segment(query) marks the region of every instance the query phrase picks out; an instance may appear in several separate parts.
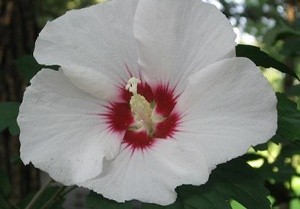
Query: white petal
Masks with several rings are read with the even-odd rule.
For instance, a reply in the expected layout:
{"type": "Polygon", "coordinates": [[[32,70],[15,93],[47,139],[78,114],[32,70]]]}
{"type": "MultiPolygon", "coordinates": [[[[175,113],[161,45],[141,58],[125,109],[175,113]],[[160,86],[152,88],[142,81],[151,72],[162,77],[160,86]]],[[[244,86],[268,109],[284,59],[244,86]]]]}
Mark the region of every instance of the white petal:
{"type": "Polygon", "coordinates": [[[200,70],[204,67],[210,64],[223,59],[234,56],[235,50],[235,35],[229,22],[226,18],[215,6],[196,0],[140,0],[136,12],[134,23],[134,34],[138,42],[139,62],[149,81],[163,82],[164,83],[168,82],[174,85],[180,81],[185,83],[187,77],[195,69],[200,70]]]}
{"type": "Polygon", "coordinates": [[[77,183],[96,176],[102,172],[102,164],[103,158],[111,159],[115,157],[119,150],[122,137],[107,132],[107,127],[103,120],[99,115],[104,112],[103,101],[97,99],[83,92],[70,83],[63,73],[47,69],[44,69],[31,80],[31,86],[26,89],[23,102],[20,107],[20,112],[17,120],[21,130],[20,138],[21,146],[21,158],[25,164],[31,162],[37,167],[49,173],[51,177],[60,182],[68,185],[77,183]]]}
{"type": "Polygon", "coordinates": [[[133,18],[138,0],[114,0],[79,10],[73,10],[60,17],[53,21],[47,23],[39,35],[35,46],[34,55],[39,63],[49,65],[71,66],[76,65],[87,67],[92,70],[99,71],[110,76],[111,78],[119,80],[123,78],[127,75],[127,67],[132,71],[137,70],[137,54],[133,36],[133,18]]]}
{"type": "Polygon", "coordinates": [[[210,172],[207,167],[201,152],[192,148],[187,149],[179,144],[176,140],[156,139],[157,141],[154,146],[143,151],[139,150],[133,152],[129,149],[125,149],[112,161],[106,161],[103,173],[95,179],[82,182],[81,185],[97,192],[108,198],[121,202],[128,200],[136,199],[143,202],[165,205],[173,203],[176,199],[177,194],[174,190],[178,185],[187,184],[199,185],[206,182],[210,172]]]}
{"type": "Polygon", "coordinates": [[[114,82],[104,73],[100,71],[95,71],[89,68],[76,65],[70,65],[72,66],[62,67],[62,69],[66,77],[69,78],[70,82],[74,84],[77,87],[85,92],[90,94],[100,99],[106,99],[106,100],[110,99],[115,95],[112,90],[114,90],[116,86],[114,86],[114,82]]]}
{"type": "Polygon", "coordinates": [[[266,142],[274,135],[277,127],[277,115],[276,106],[277,102],[275,94],[268,83],[254,63],[245,58],[232,58],[215,63],[189,77],[188,84],[184,92],[180,97],[176,107],[182,112],[184,116],[176,138],[183,143],[189,143],[202,151],[206,158],[210,167],[244,154],[251,145],[255,145],[266,142]]]}

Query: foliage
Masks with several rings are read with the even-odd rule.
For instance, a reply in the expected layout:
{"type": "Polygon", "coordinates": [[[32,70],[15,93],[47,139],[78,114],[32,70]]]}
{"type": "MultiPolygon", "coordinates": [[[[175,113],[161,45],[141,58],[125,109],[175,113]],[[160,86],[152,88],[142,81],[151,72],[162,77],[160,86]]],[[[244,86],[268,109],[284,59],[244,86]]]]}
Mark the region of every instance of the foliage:
{"type": "Polygon", "coordinates": [[[19,128],[17,124],[16,120],[18,113],[19,107],[19,103],[13,102],[1,102],[0,105],[0,131],[2,131],[6,128],[8,128],[10,133],[13,135],[18,135],[19,133],[19,128]]]}
{"type": "Polygon", "coordinates": [[[297,105],[286,97],[284,94],[277,94],[278,102],[277,106],[278,112],[278,128],[276,134],[272,139],[275,142],[279,143],[283,143],[287,140],[292,141],[300,140],[300,112],[297,108],[297,105]]]}
{"type": "Polygon", "coordinates": [[[43,68],[48,68],[56,70],[58,70],[59,66],[47,66],[38,64],[33,55],[26,55],[19,58],[19,59],[15,61],[17,68],[26,81],[29,82],[33,76],[43,68]]]}
{"type": "Polygon", "coordinates": [[[16,61],[16,65],[21,74],[28,83],[32,77],[39,71],[41,70],[43,66],[37,63],[33,56],[31,55],[26,55],[22,57],[21,57],[16,61]]]}
{"type": "Polygon", "coordinates": [[[260,50],[260,48],[255,46],[247,45],[237,45],[236,50],[236,55],[239,57],[246,57],[250,59],[258,66],[265,67],[263,68],[268,68],[272,67],[280,71],[296,78],[299,80],[298,76],[297,75],[294,71],[284,64],[271,57],[266,53],[260,50]]]}

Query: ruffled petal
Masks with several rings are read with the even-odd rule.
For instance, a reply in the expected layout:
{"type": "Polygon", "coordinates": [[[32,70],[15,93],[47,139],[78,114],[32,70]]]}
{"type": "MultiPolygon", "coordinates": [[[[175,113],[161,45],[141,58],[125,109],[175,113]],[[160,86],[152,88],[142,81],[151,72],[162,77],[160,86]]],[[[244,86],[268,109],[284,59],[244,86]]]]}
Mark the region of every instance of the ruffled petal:
{"type": "Polygon", "coordinates": [[[132,153],[132,149],[124,148],[114,160],[105,162],[104,172],[94,179],[79,184],[103,195],[107,198],[113,199],[119,202],[123,202],[129,200],[136,199],[143,202],[160,204],[161,205],[167,205],[173,203],[176,199],[177,195],[175,191],[176,187],[183,184],[188,184],[199,185],[204,183],[208,180],[209,172],[202,154],[198,150],[191,148],[187,149],[179,144],[176,140],[156,139],[154,146],[145,150],[136,150],[132,153]]]}
{"type": "Polygon", "coordinates": [[[31,162],[37,167],[49,173],[51,177],[58,181],[67,185],[74,184],[81,182],[99,175],[102,171],[102,165],[103,159],[113,159],[119,151],[122,138],[121,134],[113,134],[109,132],[107,126],[99,114],[103,114],[105,108],[103,105],[103,101],[90,96],[77,88],[71,83],[68,80],[61,71],[55,71],[47,69],[42,69],[31,81],[31,86],[26,89],[23,102],[20,107],[20,112],[17,120],[20,127],[21,158],[25,164],[31,162]]]}
{"type": "MultiPolygon", "coordinates": [[[[214,6],[198,0],[140,0],[136,12],[134,23],[134,35],[137,40],[139,61],[138,61],[142,68],[144,74],[145,73],[149,83],[154,82],[171,83],[173,86],[181,82],[185,84],[187,77],[195,70],[200,70],[204,67],[210,64],[225,58],[233,57],[235,53],[235,35],[229,22],[223,14],[214,6]]],[[[179,88],[184,89],[184,87],[179,88]]]]}
{"type": "Polygon", "coordinates": [[[275,134],[277,127],[277,113],[276,106],[277,102],[275,94],[268,83],[254,63],[245,58],[231,58],[213,64],[189,77],[187,87],[183,93],[179,98],[176,108],[182,112],[183,117],[176,138],[180,142],[200,149],[208,163],[209,167],[213,168],[217,164],[228,161],[233,158],[244,154],[251,145],[255,145],[263,143],[270,139],[275,134]]]}
{"type": "Polygon", "coordinates": [[[118,82],[126,77],[128,69],[131,71],[136,71],[138,67],[137,62],[137,58],[136,45],[133,36],[133,17],[137,6],[138,0],[115,0],[82,9],[70,11],[53,21],[47,23],[37,39],[34,52],[34,56],[40,64],[53,65],[59,65],[65,68],[70,68],[70,66],[77,65],[91,69],[91,70],[100,71],[108,76],[113,80],[118,82]]]}

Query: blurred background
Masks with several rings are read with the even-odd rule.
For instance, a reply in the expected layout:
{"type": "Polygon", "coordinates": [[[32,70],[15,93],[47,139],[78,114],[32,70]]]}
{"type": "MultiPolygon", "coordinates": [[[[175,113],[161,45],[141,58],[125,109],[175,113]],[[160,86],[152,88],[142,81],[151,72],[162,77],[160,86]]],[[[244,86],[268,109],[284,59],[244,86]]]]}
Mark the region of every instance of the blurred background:
{"type": "MultiPolygon", "coordinates": [[[[48,20],[52,20],[71,9],[76,9],[98,3],[103,0],[0,0],[0,102],[20,102],[25,88],[28,84],[30,79],[41,67],[35,61],[32,55],[34,44],[39,32],[48,20]]],[[[256,45],[276,59],[284,63],[300,75],[300,0],[207,0],[207,2],[214,4],[228,17],[237,35],[237,43],[256,45]]],[[[248,160],[251,165],[258,168],[266,180],[266,185],[271,191],[270,198],[274,204],[274,208],[285,209],[300,209],[300,144],[296,143],[287,145],[270,143],[265,151],[255,152],[250,150],[254,157],[248,160]]],[[[31,166],[24,166],[19,159],[19,153],[18,128],[11,126],[10,130],[4,129],[0,134],[0,171],[7,174],[11,183],[12,191],[9,197],[13,202],[17,202],[39,188],[42,182],[40,172],[31,166]]],[[[285,75],[274,69],[262,69],[264,75],[268,78],[276,92],[285,92],[299,105],[300,85],[294,78],[285,75]]],[[[237,209],[244,208],[236,202],[232,202],[233,207],[237,209]]],[[[83,207],[77,204],[77,208],[83,207]]]]}

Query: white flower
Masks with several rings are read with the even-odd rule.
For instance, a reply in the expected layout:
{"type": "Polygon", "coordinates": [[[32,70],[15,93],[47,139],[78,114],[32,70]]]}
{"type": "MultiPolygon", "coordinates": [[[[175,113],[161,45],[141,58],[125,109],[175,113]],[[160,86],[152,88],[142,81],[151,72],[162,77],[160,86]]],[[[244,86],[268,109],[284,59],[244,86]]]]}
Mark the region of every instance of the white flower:
{"type": "Polygon", "coordinates": [[[111,199],[121,202],[132,199],[165,205],[175,202],[176,196],[175,187],[184,184],[200,185],[206,182],[212,169],[218,164],[244,154],[250,146],[265,142],[274,134],[277,126],[276,98],[268,83],[254,64],[248,59],[235,57],[235,35],[226,17],[213,6],[197,0],[113,0],[102,4],[79,10],[71,11],[46,25],[37,39],[34,54],[39,63],[49,65],[61,65],[60,71],[44,69],[31,80],[31,86],[26,90],[18,119],[21,131],[21,158],[25,164],[31,162],[37,167],[49,173],[52,178],[66,185],[79,185],[93,190],[111,199]]]}

